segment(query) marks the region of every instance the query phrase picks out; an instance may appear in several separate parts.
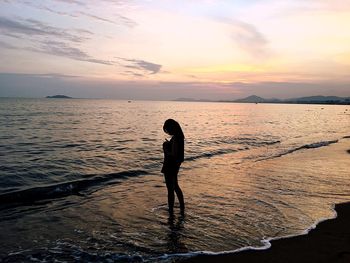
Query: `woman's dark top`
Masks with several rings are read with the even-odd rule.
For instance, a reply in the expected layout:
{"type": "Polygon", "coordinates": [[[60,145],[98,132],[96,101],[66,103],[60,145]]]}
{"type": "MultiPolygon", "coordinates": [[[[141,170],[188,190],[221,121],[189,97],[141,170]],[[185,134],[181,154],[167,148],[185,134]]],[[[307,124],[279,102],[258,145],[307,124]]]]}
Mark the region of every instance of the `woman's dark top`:
{"type": "Polygon", "coordinates": [[[161,172],[164,173],[176,173],[176,175],[181,164],[184,160],[184,139],[180,137],[174,136],[173,136],[170,141],[165,141],[163,144],[164,159],[163,166],[161,172]]]}

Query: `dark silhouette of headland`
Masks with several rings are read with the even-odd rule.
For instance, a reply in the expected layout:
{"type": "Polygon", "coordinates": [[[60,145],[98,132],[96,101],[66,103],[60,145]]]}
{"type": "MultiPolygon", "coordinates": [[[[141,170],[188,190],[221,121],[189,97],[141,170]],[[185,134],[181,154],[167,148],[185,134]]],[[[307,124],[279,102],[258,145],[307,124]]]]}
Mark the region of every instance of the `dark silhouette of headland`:
{"type": "Polygon", "coordinates": [[[66,99],[71,99],[73,98],[65,95],[54,95],[52,96],[46,96],[46,98],[51,98],[66,99]]]}

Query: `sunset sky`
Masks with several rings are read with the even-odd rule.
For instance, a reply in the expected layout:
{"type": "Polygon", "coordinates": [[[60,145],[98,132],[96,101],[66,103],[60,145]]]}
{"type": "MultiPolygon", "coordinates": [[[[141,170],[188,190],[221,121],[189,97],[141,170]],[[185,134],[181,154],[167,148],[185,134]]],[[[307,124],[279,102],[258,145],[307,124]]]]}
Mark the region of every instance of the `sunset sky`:
{"type": "Polygon", "coordinates": [[[311,95],[327,95],[350,96],[350,0],[172,0],[97,0],[50,0],[43,1],[13,0],[0,0],[0,96],[42,97],[47,95],[62,94],[78,97],[134,99],[172,99],[183,97],[210,99],[234,99],[254,94],[265,97],[289,98],[311,95]]]}

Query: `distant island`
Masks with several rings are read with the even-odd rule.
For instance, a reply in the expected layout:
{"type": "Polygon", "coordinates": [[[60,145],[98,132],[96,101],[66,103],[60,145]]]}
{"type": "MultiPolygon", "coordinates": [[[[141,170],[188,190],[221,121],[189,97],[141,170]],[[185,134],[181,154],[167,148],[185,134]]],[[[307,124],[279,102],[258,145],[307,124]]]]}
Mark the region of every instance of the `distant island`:
{"type": "Polygon", "coordinates": [[[202,102],[204,101],[209,102],[222,102],[243,103],[270,103],[293,104],[322,104],[345,105],[350,105],[350,97],[325,96],[313,96],[296,98],[284,99],[271,98],[267,99],[254,95],[252,95],[245,98],[234,100],[220,100],[216,101],[212,100],[200,100],[188,98],[181,98],[174,100],[177,101],[202,102]]]}
{"type": "Polygon", "coordinates": [[[73,98],[65,95],[54,95],[52,96],[46,96],[46,98],[52,98],[67,99],[71,99],[73,98]]]}

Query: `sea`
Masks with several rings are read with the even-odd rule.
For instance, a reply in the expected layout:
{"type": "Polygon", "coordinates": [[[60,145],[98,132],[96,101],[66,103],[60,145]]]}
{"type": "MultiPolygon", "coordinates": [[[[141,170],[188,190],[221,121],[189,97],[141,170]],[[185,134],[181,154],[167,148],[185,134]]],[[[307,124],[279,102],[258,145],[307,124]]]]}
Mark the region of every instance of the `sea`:
{"type": "Polygon", "coordinates": [[[334,203],[350,201],[350,156],[347,152],[350,139],[350,105],[306,105],[157,101],[137,101],[90,99],[45,99],[0,98],[0,262],[171,262],[201,254],[217,254],[252,249],[267,249],[270,240],[305,234],[320,221],[335,217],[334,203]],[[186,205],[185,215],[181,215],[176,199],[174,217],[169,217],[167,209],[167,193],[161,169],[163,157],[162,144],[169,136],[162,131],[163,123],[168,117],[179,121],[185,135],[185,159],[179,173],[179,184],[183,191],[186,205]]]}

